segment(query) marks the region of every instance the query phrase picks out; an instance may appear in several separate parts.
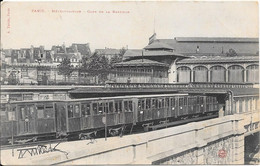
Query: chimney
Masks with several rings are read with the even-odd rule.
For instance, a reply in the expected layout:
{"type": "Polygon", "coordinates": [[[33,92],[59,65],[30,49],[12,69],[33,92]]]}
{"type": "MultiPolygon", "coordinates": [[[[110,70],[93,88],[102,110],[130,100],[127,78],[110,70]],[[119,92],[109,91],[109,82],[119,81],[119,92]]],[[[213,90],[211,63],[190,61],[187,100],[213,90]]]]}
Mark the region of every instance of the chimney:
{"type": "Polygon", "coordinates": [[[156,33],[155,33],[149,38],[149,42],[148,45],[154,42],[155,39],[156,41],[156,33]]]}

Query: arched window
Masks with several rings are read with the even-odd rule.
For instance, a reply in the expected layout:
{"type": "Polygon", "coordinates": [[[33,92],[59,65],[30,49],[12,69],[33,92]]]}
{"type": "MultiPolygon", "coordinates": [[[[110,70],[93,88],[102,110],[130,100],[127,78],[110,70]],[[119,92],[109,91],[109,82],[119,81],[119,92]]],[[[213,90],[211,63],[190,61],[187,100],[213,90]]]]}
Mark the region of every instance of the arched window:
{"type": "Polygon", "coordinates": [[[177,70],[177,82],[186,83],[192,82],[191,81],[191,69],[189,67],[183,66],[181,68],[180,66],[177,70]]]}
{"type": "Polygon", "coordinates": [[[259,65],[251,65],[246,68],[246,73],[247,71],[246,76],[247,76],[246,81],[252,83],[258,83],[259,81],[259,65]]]}
{"type": "Polygon", "coordinates": [[[220,66],[214,66],[210,68],[211,76],[211,82],[225,82],[226,72],[225,73],[226,69],[224,67],[220,66]]]}
{"type": "Polygon", "coordinates": [[[196,82],[207,82],[208,80],[208,71],[206,67],[202,66],[196,66],[198,67],[194,67],[193,70],[194,78],[193,76],[193,81],[196,82]]]}
{"type": "Polygon", "coordinates": [[[242,66],[236,65],[232,65],[234,66],[230,66],[228,69],[228,81],[231,82],[236,83],[240,83],[244,81],[244,68],[242,66]]]}

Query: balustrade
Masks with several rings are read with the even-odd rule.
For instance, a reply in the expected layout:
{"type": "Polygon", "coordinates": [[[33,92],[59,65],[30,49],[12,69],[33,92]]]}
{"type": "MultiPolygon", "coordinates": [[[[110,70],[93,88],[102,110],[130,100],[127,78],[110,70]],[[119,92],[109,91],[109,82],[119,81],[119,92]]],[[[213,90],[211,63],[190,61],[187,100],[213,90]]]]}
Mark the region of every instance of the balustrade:
{"type": "Polygon", "coordinates": [[[107,83],[105,87],[110,88],[120,88],[135,89],[154,88],[162,89],[177,88],[202,88],[200,89],[207,88],[253,88],[253,84],[249,83],[240,83],[242,84],[236,83],[182,83],[172,84],[148,83],[107,83]]]}

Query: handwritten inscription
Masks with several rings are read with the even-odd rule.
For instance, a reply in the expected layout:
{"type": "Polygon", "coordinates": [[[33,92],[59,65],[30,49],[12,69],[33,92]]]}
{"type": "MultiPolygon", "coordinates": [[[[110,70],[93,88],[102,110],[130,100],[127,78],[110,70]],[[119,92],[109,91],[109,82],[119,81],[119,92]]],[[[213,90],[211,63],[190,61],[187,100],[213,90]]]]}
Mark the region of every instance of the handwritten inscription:
{"type": "Polygon", "coordinates": [[[18,159],[23,158],[26,153],[28,152],[31,156],[38,155],[51,152],[55,150],[56,149],[52,149],[50,146],[48,150],[47,146],[43,145],[39,145],[36,147],[21,149],[16,150],[20,153],[19,154],[18,159]]]}
{"type": "Polygon", "coordinates": [[[29,153],[31,157],[32,156],[39,155],[51,152],[58,151],[64,153],[68,159],[68,153],[66,151],[62,151],[58,149],[56,149],[57,147],[61,142],[57,143],[53,148],[50,143],[49,147],[45,146],[47,145],[39,145],[36,147],[32,147],[20,149],[17,149],[18,153],[19,151],[18,159],[20,159],[24,157],[26,153],[29,153]]]}

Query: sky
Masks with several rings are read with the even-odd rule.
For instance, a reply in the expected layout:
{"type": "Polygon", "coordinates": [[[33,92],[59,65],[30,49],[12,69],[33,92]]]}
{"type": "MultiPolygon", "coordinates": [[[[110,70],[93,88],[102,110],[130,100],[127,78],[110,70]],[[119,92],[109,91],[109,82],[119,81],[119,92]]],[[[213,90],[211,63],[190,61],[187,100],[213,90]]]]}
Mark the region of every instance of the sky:
{"type": "Polygon", "coordinates": [[[120,48],[128,46],[131,49],[139,49],[145,47],[148,43],[149,38],[155,31],[158,39],[171,39],[175,37],[259,37],[259,22],[258,2],[232,1],[211,2],[193,1],[179,2],[175,1],[125,2],[120,2],[22,2],[6,2],[1,5],[1,45],[3,49],[11,48],[15,49],[24,48],[28,48],[32,45],[36,47],[43,45],[46,49],[50,49],[52,45],[61,45],[64,43],[67,47],[73,43],[89,43],[91,50],[108,47],[109,48],[120,48]],[[56,12],[60,10],[64,10],[61,12],[56,12]]]}

